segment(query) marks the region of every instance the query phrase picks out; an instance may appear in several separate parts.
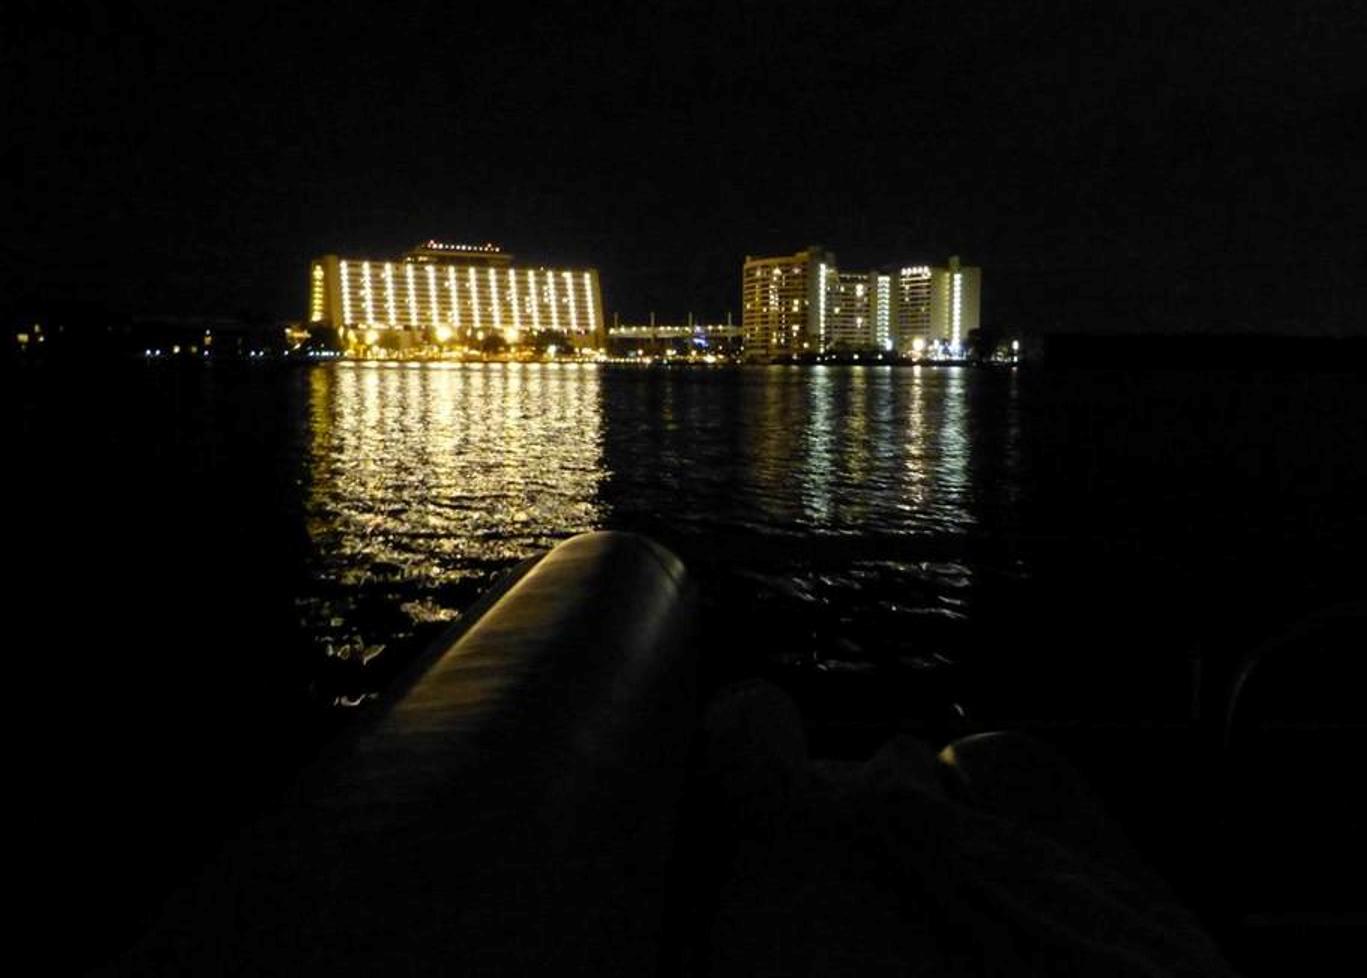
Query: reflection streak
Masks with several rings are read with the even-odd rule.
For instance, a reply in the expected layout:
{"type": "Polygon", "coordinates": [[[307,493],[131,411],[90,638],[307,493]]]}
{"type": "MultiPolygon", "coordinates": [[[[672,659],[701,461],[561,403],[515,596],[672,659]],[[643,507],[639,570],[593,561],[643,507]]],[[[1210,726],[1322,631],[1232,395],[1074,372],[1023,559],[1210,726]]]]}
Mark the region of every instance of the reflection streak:
{"type": "Polygon", "coordinates": [[[452,586],[547,548],[560,538],[601,525],[599,488],[603,473],[599,370],[554,371],[519,364],[423,365],[414,369],[390,369],[374,363],[341,363],[314,368],[309,377],[311,443],[308,455],[307,528],[312,546],[311,593],[302,600],[308,629],[330,647],[366,642],[372,634],[391,640],[399,623],[454,617],[461,600],[449,600],[452,586]]]}

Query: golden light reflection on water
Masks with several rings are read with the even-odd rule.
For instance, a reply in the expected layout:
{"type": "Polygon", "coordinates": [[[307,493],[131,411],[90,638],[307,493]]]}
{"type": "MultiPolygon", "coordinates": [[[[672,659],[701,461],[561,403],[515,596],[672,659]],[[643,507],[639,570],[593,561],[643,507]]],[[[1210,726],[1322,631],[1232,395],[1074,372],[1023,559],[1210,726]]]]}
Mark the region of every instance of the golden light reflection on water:
{"type": "Polygon", "coordinates": [[[936,450],[936,469],[934,479],[937,501],[934,511],[946,529],[959,529],[974,522],[968,503],[974,488],[970,472],[972,446],[967,408],[967,387],[965,368],[956,366],[946,370],[943,406],[936,450]]]}
{"type": "Polygon", "coordinates": [[[333,646],[369,644],[368,631],[392,639],[394,620],[373,626],[369,620],[400,612],[413,622],[450,617],[469,596],[448,600],[452,586],[547,548],[557,540],[600,525],[599,485],[603,477],[600,372],[591,365],[515,364],[409,364],[340,363],[316,368],[309,375],[310,442],[306,499],[307,529],[315,553],[311,576],[318,593],[303,602],[313,618],[313,629],[333,646]]]}
{"type": "Polygon", "coordinates": [[[965,568],[936,558],[957,546],[946,541],[981,532],[998,468],[978,450],[985,416],[970,400],[970,378],[962,369],[792,367],[712,372],[651,372],[559,364],[354,364],[322,366],[309,374],[308,530],[313,552],[305,626],[321,643],[362,660],[422,622],[448,617],[471,602],[491,574],[576,532],[606,526],[639,530],[711,560],[725,550],[734,569],[754,568],[835,600],[862,614],[862,604],[940,608],[964,586],[965,568]],[[798,550],[762,543],[795,536],[812,542],[798,550]]]}
{"type": "Polygon", "coordinates": [[[808,387],[808,404],[807,421],[803,431],[804,452],[801,484],[803,506],[809,521],[818,525],[829,524],[832,518],[835,471],[841,446],[835,429],[834,406],[832,402],[832,369],[818,365],[813,371],[808,387]]]}
{"type": "Polygon", "coordinates": [[[904,467],[907,482],[906,505],[917,508],[925,506],[929,500],[928,483],[928,447],[926,441],[926,396],[923,369],[920,365],[912,366],[906,408],[908,449],[904,467]]]}
{"type": "Polygon", "coordinates": [[[744,521],[775,530],[807,529],[843,533],[964,533],[974,525],[973,443],[967,402],[968,386],[962,370],[815,367],[807,369],[777,367],[759,375],[739,408],[746,458],[737,464],[739,480],[733,501],[744,505],[744,521]]]}

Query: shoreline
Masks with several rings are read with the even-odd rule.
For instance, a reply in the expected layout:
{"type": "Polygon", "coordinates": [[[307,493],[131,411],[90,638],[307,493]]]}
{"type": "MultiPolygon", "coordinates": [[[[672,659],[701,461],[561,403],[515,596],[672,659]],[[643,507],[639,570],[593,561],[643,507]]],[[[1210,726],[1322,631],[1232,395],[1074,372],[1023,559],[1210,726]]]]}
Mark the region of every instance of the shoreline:
{"type": "Polygon", "coordinates": [[[392,357],[350,356],[341,354],[273,353],[263,351],[258,355],[207,356],[182,353],[129,354],[116,356],[50,355],[24,355],[8,359],[13,365],[102,364],[191,365],[203,367],[226,364],[308,366],[332,363],[352,365],[414,366],[442,365],[459,366],[489,364],[567,367],[604,366],[643,369],[718,369],[779,367],[808,369],[830,367],[876,368],[939,367],[972,367],[1005,368],[1020,366],[1022,361],[993,361],[962,358],[952,359],[873,359],[833,358],[760,361],[731,357],[690,358],[680,357],[524,357],[496,356],[476,358],[419,356],[392,357]]]}

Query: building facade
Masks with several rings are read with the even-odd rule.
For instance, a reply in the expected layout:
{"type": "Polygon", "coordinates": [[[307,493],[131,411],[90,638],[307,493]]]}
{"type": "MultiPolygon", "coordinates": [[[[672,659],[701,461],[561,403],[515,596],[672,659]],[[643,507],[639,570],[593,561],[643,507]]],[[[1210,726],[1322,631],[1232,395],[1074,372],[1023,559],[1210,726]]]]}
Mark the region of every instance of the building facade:
{"type": "Polygon", "coordinates": [[[697,357],[716,356],[729,357],[740,353],[742,348],[742,330],[728,321],[724,323],[706,323],[693,321],[691,317],[685,323],[655,323],[653,315],[649,323],[615,323],[607,328],[607,353],[616,357],[697,357]]]}
{"type": "Polygon", "coordinates": [[[927,347],[931,339],[931,320],[932,270],[928,265],[902,266],[895,273],[893,332],[894,349],[900,354],[906,355],[919,352],[927,347]]]}
{"type": "Polygon", "coordinates": [[[765,360],[831,352],[893,352],[899,355],[959,355],[970,331],[979,327],[980,269],[961,266],[957,255],[944,267],[909,265],[886,271],[853,272],[839,269],[834,256],[814,245],[793,255],[765,258],[747,257],[742,272],[743,333],[747,358],[765,360]]]}
{"type": "Polygon", "coordinates": [[[877,295],[876,276],[868,273],[838,271],[828,278],[828,294],[827,307],[829,348],[835,350],[862,350],[874,347],[874,307],[877,295]]]}
{"type": "Polygon", "coordinates": [[[933,269],[930,286],[930,327],[931,339],[957,353],[962,349],[970,332],[980,327],[981,268],[961,266],[959,256],[952,256],[946,266],[933,269]]]}
{"type": "Polygon", "coordinates": [[[345,346],[475,345],[495,337],[510,345],[528,342],[541,333],[563,334],[577,345],[600,345],[603,334],[602,302],[597,270],[519,266],[495,245],[460,245],[428,241],[397,259],[360,259],[326,255],[311,262],[309,324],[335,327],[345,346]]]}
{"type": "Polygon", "coordinates": [[[747,357],[765,359],[822,352],[829,344],[827,302],[835,271],[834,257],[816,245],[791,255],[768,258],[746,257],[742,274],[742,331],[747,357]]]}

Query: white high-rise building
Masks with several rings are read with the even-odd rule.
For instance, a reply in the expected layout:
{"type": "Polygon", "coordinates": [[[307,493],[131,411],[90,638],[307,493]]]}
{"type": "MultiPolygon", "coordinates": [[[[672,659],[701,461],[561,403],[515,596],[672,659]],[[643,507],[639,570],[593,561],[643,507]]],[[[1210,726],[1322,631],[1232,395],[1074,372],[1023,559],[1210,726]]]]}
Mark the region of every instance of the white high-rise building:
{"type": "Polygon", "coordinates": [[[814,245],[792,255],[773,257],[746,257],[742,274],[742,328],[746,357],[762,359],[820,353],[831,344],[828,302],[837,272],[833,255],[814,245]]]}
{"type": "Polygon", "coordinates": [[[853,272],[840,270],[832,254],[814,246],[793,255],[768,258],[746,257],[742,279],[743,327],[746,356],[759,360],[834,352],[892,351],[904,356],[961,352],[970,332],[979,327],[980,268],[962,266],[956,255],[944,267],[905,265],[888,272],[853,272]]]}
{"type": "Polygon", "coordinates": [[[959,256],[951,256],[946,267],[932,269],[930,287],[930,326],[931,340],[939,343],[953,353],[961,352],[970,332],[979,328],[979,320],[981,285],[981,268],[961,266],[959,256]]]}
{"type": "Polygon", "coordinates": [[[893,293],[892,337],[896,352],[902,355],[909,355],[923,350],[930,340],[931,317],[930,313],[932,272],[930,267],[925,265],[902,266],[891,276],[893,293]]]}
{"type": "Polygon", "coordinates": [[[874,305],[877,293],[873,275],[866,273],[838,272],[833,276],[829,276],[827,285],[828,349],[855,351],[872,348],[874,344],[874,305]]]}

